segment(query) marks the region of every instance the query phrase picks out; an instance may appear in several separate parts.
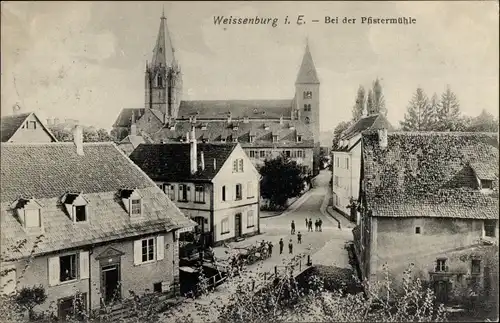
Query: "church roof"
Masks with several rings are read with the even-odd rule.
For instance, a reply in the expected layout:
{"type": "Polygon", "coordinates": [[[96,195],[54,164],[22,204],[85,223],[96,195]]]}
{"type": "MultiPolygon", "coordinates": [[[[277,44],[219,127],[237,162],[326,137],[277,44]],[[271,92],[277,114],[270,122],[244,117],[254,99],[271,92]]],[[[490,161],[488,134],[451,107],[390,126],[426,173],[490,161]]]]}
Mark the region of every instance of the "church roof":
{"type": "Polygon", "coordinates": [[[112,127],[130,127],[130,126],[132,122],[132,116],[134,115],[136,120],[137,120],[144,114],[145,110],[144,108],[125,108],[127,109],[122,109],[115,122],[112,127]]]}
{"type": "Polygon", "coordinates": [[[301,66],[300,67],[296,82],[296,84],[318,84],[320,83],[312,57],[310,51],[308,43],[306,47],[301,66]]]}
{"type": "Polygon", "coordinates": [[[384,128],[390,131],[394,130],[392,126],[389,122],[383,115],[377,114],[373,114],[371,115],[362,117],[357,121],[350,127],[343,132],[340,139],[349,139],[359,134],[364,131],[371,130],[375,130],[384,128]]]}
{"type": "MultiPolygon", "coordinates": [[[[310,148],[314,146],[314,142],[313,135],[306,124],[300,121],[285,120],[281,125],[279,121],[250,121],[246,123],[232,119],[234,120],[230,123],[224,121],[196,122],[195,127],[197,140],[211,142],[219,142],[223,139],[229,142],[236,138],[238,143],[243,147],[253,147],[257,148],[262,147],[305,148],[310,148]],[[273,135],[278,136],[278,141],[273,143],[273,135]],[[297,135],[301,135],[301,141],[297,143],[297,135]],[[253,136],[252,141],[249,136],[253,136]]],[[[186,135],[191,129],[192,123],[187,120],[183,121],[176,120],[175,125],[175,130],[171,130],[167,127],[151,135],[151,139],[155,142],[179,142],[185,139],[186,135]]]]}
{"type": "Polygon", "coordinates": [[[130,154],[130,159],[137,165],[152,179],[156,181],[167,181],[171,182],[186,181],[208,181],[214,178],[217,174],[222,166],[229,157],[237,144],[213,144],[197,143],[198,159],[198,163],[200,163],[200,153],[203,152],[205,166],[204,170],[199,169],[195,174],[191,174],[190,161],[190,143],[169,143],[167,144],[141,144],[130,154]]]}
{"type": "Polygon", "coordinates": [[[165,15],[162,14],[160,26],[155,47],[153,51],[153,55],[151,65],[154,68],[162,66],[172,66],[175,61],[174,50],[168,28],[165,15]]]}
{"type": "Polygon", "coordinates": [[[187,118],[194,115],[200,119],[208,119],[227,118],[229,111],[232,118],[242,118],[247,117],[251,119],[261,119],[287,117],[291,116],[293,99],[279,100],[203,100],[181,101],[178,118],[187,118]]]}

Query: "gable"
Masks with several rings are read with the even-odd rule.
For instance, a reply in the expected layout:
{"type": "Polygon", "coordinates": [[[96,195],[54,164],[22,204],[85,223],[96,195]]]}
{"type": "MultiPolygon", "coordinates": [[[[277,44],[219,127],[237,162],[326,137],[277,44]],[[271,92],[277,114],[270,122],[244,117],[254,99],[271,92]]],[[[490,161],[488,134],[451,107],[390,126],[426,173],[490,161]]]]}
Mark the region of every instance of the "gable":
{"type": "Polygon", "coordinates": [[[34,113],[29,113],[27,114],[15,115],[2,118],[1,128],[2,134],[2,142],[37,143],[41,143],[56,142],[57,140],[50,131],[40,120],[34,113]]]}
{"type": "Polygon", "coordinates": [[[229,178],[246,178],[249,180],[260,180],[260,175],[258,171],[255,167],[250,159],[241,146],[238,144],[228,157],[225,162],[220,168],[216,175],[211,182],[225,181],[229,178]],[[239,159],[243,159],[244,171],[241,173],[233,173],[233,162],[239,159]]]}

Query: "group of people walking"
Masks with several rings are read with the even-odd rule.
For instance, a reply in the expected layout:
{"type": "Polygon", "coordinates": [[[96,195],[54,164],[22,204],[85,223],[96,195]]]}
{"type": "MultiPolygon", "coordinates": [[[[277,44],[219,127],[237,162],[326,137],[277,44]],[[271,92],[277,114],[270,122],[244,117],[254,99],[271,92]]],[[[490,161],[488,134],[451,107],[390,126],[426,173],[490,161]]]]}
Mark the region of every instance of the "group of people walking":
{"type": "MultiPolygon", "coordinates": [[[[322,232],[322,221],[321,219],[317,219],[315,222],[315,230],[313,231],[321,232],[322,232]]],[[[313,230],[312,227],[313,223],[311,218],[307,219],[306,217],[305,221],[308,232],[312,232],[313,230]]],[[[292,220],[291,225],[291,234],[294,235],[296,231],[295,227],[295,223],[294,220],[292,220]]]]}

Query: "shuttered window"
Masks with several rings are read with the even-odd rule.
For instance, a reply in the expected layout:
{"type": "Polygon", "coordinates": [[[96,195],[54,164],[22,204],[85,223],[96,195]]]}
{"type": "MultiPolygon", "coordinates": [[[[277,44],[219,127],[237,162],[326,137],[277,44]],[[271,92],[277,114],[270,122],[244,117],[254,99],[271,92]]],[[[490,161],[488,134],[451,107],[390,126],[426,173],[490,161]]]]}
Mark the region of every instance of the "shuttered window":
{"type": "Polygon", "coordinates": [[[48,272],[49,286],[54,286],[64,282],[80,279],[89,279],[89,270],[90,260],[88,251],[80,251],[82,252],[60,256],[48,257],[48,272]]]}
{"type": "Polygon", "coordinates": [[[164,237],[165,236],[161,235],[156,237],[150,237],[134,241],[134,264],[137,265],[151,262],[164,259],[164,237]]]}

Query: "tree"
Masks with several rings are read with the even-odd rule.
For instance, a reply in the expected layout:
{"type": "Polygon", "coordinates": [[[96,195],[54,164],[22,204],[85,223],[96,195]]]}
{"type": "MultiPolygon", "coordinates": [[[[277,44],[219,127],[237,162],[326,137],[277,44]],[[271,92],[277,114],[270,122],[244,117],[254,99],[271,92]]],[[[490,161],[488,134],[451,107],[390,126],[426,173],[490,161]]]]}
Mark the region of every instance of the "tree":
{"type": "MultiPolygon", "coordinates": [[[[96,129],[92,127],[82,127],[83,137],[83,142],[104,142],[113,141],[112,136],[104,129],[96,129]]],[[[51,131],[54,135],[58,141],[64,142],[68,142],[73,141],[73,132],[65,128],[56,125],[56,126],[49,127],[51,131]]]]}
{"type": "Polygon", "coordinates": [[[498,120],[494,116],[483,109],[480,115],[476,117],[471,119],[469,123],[465,127],[465,131],[476,132],[498,132],[499,127],[498,124],[498,120]]]}
{"type": "Polygon", "coordinates": [[[437,106],[436,112],[437,114],[437,125],[436,130],[443,131],[455,131],[459,130],[460,112],[460,105],[455,93],[452,92],[448,85],[445,92],[441,96],[441,100],[437,106]]]}
{"type": "Polygon", "coordinates": [[[284,207],[288,199],[299,196],[304,188],[304,175],[300,166],[294,161],[284,156],[278,156],[277,158],[266,160],[264,165],[260,169],[260,173],[263,177],[261,183],[261,193],[263,198],[270,200],[271,207],[284,207]]]}
{"type": "Polygon", "coordinates": [[[387,116],[387,110],[385,104],[385,100],[383,94],[382,87],[380,83],[380,80],[378,78],[374,81],[373,86],[373,93],[372,104],[371,109],[368,110],[368,114],[382,114],[383,116],[387,116]]]}
{"type": "Polygon", "coordinates": [[[360,85],[357,93],[355,105],[353,106],[352,117],[352,121],[355,122],[361,118],[363,114],[365,107],[365,91],[364,87],[360,85]]]}
{"type": "Polygon", "coordinates": [[[404,120],[400,123],[403,131],[430,131],[434,129],[435,125],[435,111],[432,111],[433,107],[424,91],[420,88],[418,88],[415,93],[407,108],[407,112],[405,113],[404,120]]]}
{"type": "Polygon", "coordinates": [[[368,92],[367,98],[366,101],[366,109],[369,116],[374,110],[374,97],[372,89],[371,88],[368,92]]]}
{"type": "Polygon", "coordinates": [[[339,123],[334,130],[334,135],[332,148],[333,150],[337,150],[339,148],[339,144],[340,138],[343,132],[348,129],[351,125],[351,122],[347,122],[343,121],[339,123]]]}
{"type": "Polygon", "coordinates": [[[43,304],[47,298],[47,295],[45,289],[42,285],[37,286],[29,287],[24,287],[20,289],[15,297],[16,303],[22,308],[28,311],[30,320],[34,318],[33,308],[38,305],[43,304]]]}

